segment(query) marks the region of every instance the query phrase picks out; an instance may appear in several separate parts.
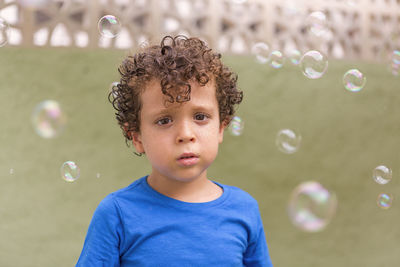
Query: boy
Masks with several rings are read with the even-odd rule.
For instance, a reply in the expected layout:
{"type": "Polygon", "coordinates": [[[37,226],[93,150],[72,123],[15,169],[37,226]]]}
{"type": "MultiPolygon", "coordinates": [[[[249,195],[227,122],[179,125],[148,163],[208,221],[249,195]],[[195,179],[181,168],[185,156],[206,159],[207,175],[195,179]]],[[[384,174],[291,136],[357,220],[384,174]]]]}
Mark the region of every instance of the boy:
{"type": "Polygon", "coordinates": [[[152,173],[135,181],[127,187],[110,194],[99,204],[93,216],[77,266],[91,267],[96,266],[234,266],[272,266],[257,202],[247,193],[236,187],[221,184],[207,179],[207,169],[217,156],[218,148],[223,139],[223,134],[234,113],[234,106],[242,101],[242,92],[236,88],[237,76],[221,63],[220,57],[197,38],[175,37],[165,36],[160,46],[148,47],[136,55],[127,57],[119,68],[121,82],[108,97],[117,111],[116,117],[126,139],[132,141],[138,155],[145,154],[152,166],[152,173]]]}

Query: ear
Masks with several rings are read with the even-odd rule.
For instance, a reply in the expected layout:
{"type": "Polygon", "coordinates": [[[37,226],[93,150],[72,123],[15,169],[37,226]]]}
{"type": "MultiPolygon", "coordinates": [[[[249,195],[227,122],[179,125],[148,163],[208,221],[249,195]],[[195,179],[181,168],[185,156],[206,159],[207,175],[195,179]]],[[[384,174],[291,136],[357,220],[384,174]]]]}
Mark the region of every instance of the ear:
{"type": "Polygon", "coordinates": [[[131,136],[133,145],[134,145],[137,152],[139,153],[143,153],[145,152],[144,149],[141,136],[139,132],[130,132],[129,135],[131,136]]]}
{"type": "Polygon", "coordinates": [[[223,139],[224,131],[227,126],[227,125],[226,121],[224,121],[220,123],[220,126],[218,135],[218,139],[219,143],[222,143],[223,139]]]}
{"type": "Polygon", "coordinates": [[[124,123],[123,128],[124,130],[127,134],[132,140],[133,145],[134,145],[137,152],[139,153],[143,153],[144,151],[143,145],[140,133],[139,132],[129,131],[128,128],[128,122],[124,123]]]}

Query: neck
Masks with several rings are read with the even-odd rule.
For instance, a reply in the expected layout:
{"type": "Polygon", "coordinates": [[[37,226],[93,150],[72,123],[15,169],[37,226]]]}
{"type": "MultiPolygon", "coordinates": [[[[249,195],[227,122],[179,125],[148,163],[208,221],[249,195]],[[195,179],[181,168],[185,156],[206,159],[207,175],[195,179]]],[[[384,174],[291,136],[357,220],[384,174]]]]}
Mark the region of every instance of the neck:
{"type": "Polygon", "coordinates": [[[200,177],[194,180],[188,181],[180,181],[165,177],[161,175],[157,175],[154,172],[148,176],[147,181],[152,188],[158,192],[171,198],[187,202],[204,202],[212,200],[219,197],[221,195],[222,189],[207,178],[206,175],[200,177]]]}

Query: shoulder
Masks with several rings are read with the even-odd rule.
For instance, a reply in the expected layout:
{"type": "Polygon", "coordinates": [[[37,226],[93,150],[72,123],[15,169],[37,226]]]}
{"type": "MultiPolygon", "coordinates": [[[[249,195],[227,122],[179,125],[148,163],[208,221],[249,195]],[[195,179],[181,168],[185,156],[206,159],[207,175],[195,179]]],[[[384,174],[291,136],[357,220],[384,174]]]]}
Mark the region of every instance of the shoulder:
{"type": "Polygon", "coordinates": [[[228,188],[230,188],[229,189],[233,195],[237,197],[241,197],[241,200],[243,200],[254,203],[257,203],[257,201],[251,194],[240,188],[235,186],[227,185],[223,185],[228,188]]]}
{"type": "Polygon", "coordinates": [[[147,177],[142,177],[134,181],[129,185],[123,188],[117,190],[107,196],[112,198],[112,197],[116,198],[131,194],[133,192],[137,191],[138,188],[143,185],[143,182],[145,182],[145,178],[147,177]]]}
{"type": "Polygon", "coordinates": [[[223,206],[224,210],[229,210],[229,215],[240,219],[251,233],[252,237],[254,237],[261,224],[260,223],[260,212],[258,202],[250,193],[238,187],[229,185],[224,185],[224,188],[226,188],[228,193],[228,197],[223,206]]]}
{"type": "Polygon", "coordinates": [[[256,199],[249,193],[242,189],[238,187],[230,185],[225,185],[224,183],[223,188],[229,191],[229,202],[234,205],[242,207],[244,209],[258,209],[258,203],[256,199]]]}
{"type": "Polygon", "coordinates": [[[134,192],[140,191],[136,189],[138,189],[143,181],[142,177],[141,179],[136,180],[129,185],[123,188],[117,190],[109,194],[104,198],[102,199],[97,208],[100,212],[103,211],[107,212],[114,211],[118,211],[120,208],[120,204],[122,200],[122,202],[126,199],[131,197],[136,193],[134,192]]]}

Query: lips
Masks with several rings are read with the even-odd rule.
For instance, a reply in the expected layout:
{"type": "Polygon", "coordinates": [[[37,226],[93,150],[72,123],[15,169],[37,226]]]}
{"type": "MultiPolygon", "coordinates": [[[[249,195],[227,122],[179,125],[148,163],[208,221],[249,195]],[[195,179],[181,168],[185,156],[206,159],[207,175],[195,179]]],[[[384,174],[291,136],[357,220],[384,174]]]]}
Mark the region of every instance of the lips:
{"type": "Polygon", "coordinates": [[[182,166],[191,166],[197,164],[199,161],[199,156],[193,153],[182,153],[178,159],[177,158],[178,163],[182,166]]]}
{"type": "Polygon", "coordinates": [[[180,155],[178,159],[178,160],[183,159],[194,158],[198,158],[198,155],[197,155],[193,153],[184,153],[180,155]]]}

